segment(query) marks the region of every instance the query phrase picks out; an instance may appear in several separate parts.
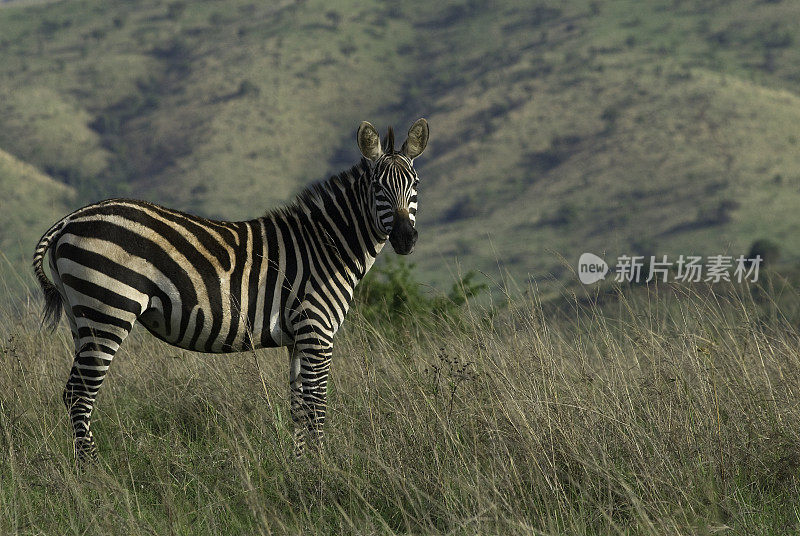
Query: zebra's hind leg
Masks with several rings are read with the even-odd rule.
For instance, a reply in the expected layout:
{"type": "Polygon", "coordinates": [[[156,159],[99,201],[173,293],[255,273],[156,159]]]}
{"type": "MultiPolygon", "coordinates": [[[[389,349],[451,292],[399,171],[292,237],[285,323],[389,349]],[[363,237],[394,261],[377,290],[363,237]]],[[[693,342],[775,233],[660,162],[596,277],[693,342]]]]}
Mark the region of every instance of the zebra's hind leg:
{"type": "Polygon", "coordinates": [[[79,465],[97,461],[97,450],[91,428],[91,415],[98,392],[116,351],[96,342],[84,343],[76,354],[69,378],[63,393],[63,400],[69,412],[74,434],[74,443],[76,458],[79,465]]]}
{"type": "Polygon", "coordinates": [[[294,426],[294,445],[296,458],[303,455],[308,437],[312,448],[320,448],[323,440],[323,429],[326,413],[327,386],[332,349],[332,345],[328,343],[316,343],[312,344],[296,344],[291,351],[290,382],[291,396],[291,415],[294,426]]]}
{"type": "Polygon", "coordinates": [[[69,377],[63,393],[63,400],[68,410],[73,429],[76,459],[79,465],[97,461],[97,451],[91,428],[91,416],[97,395],[115,354],[121,343],[130,331],[135,317],[123,319],[84,308],[79,307],[72,311],[78,326],[75,343],[77,349],[69,377]]]}

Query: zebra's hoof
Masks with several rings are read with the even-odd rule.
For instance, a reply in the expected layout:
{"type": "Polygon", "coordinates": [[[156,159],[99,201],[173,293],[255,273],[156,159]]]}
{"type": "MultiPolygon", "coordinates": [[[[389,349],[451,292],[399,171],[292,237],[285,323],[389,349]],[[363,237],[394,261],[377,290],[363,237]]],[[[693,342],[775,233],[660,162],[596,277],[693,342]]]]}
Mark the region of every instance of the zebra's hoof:
{"type": "Polygon", "coordinates": [[[75,456],[78,467],[83,468],[95,465],[99,462],[99,458],[97,448],[94,441],[76,441],[75,448],[75,456]]]}

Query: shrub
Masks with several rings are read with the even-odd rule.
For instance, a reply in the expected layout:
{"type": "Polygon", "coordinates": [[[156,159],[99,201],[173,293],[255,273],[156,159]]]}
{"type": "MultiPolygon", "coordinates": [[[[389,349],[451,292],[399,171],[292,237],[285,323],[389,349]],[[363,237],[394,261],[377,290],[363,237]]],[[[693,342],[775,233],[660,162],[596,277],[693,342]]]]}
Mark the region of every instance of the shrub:
{"type": "Polygon", "coordinates": [[[703,207],[698,211],[697,220],[698,224],[703,225],[718,225],[727,223],[732,220],[732,212],[740,207],[740,202],[730,199],[723,199],[716,203],[710,207],[703,207]]]}
{"type": "Polygon", "coordinates": [[[448,209],[444,211],[442,220],[448,222],[471,218],[480,215],[484,205],[475,195],[470,194],[466,194],[457,199],[448,209]]]}
{"type": "Polygon", "coordinates": [[[562,203],[557,210],[551,219],[549,223],[555,226],[561,226],[568,225],[575,222],[578,219],[580,212],[579,208],[575,205],[571,203],[562,203]]]}
{"type": "Polygon", "coordinates": [[[416,323],[427,324],[434,320],[457,317],[460,309],[471,299],[487,289],[487,284],[480,282],[476,282],[477,274],[471,270],[454,282],[448,293],[434,292],[432,296],[424,292],[422,285],[413,274],[415,265],[393,257],[389,257],[380,265],[374,267],[361,282],[355,291],[355,305],[361,316],[374,325],[392,325],[388,320],[403,316],[416,323]]]}
{"type": "Polygon", "coordinates": [[[761,267],[772,265],[778,261],[780,257],[780,248],[777,243],[769,239],[763,238],[754,241],[751,246],[747,258],[751,259],[755,258],[757,255],[761,257],[761,267]]]}
{"type": "Polygon", "coordinates": [[[167,8],[167,17],[171,20],[176,20],[180,18],[186,8],[186,4],[182,1],[178,1],[169,4],[167,8]]]}
{"type": "Polygon", "coordinates": [[[250,80],[246,79],[241,81],[237,93],[237,97],[243,97],[252,96],[257,97],[260,93],[260,88],[250,80]]]}
{"type": "Polygon", "coordinates": [[[331,10],[325,13],[326,18],[331,24],[334,28],[338,28],[342,18],[340,14],[334,10],[331,10]]]}

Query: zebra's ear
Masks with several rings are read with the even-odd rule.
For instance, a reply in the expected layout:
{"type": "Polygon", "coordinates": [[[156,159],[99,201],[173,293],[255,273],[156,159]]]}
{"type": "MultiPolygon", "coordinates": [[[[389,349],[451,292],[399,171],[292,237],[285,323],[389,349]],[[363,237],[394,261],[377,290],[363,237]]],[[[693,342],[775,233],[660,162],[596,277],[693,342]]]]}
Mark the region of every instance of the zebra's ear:
{"type": "Polygon", "coordinates": [[[407,139],[403,144],[401,151],[404,155],[413,160],[423,152],[427,144],[429,136],[429,130],[427,121],[423,118],[419,118],[412,126],[409,130],[407,139]]]}
{"type": "Polygon", "coordinates": [[[380,137],[376,129],[368,121],[363,121],[360,126],[357,132],[357,143],[362,155],[366,158],[374,162],[383,154],[380,141],[380,137]]]}

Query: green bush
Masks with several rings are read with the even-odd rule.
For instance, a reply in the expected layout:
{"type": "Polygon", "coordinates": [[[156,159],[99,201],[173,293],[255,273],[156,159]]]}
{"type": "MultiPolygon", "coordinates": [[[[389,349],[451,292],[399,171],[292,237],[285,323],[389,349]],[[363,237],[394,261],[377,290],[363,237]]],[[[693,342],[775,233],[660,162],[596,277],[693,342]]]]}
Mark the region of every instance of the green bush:
{"type": "Polygon", "coordinates": [[[422,284],[413,276],[414,265],[396,257],[387,257],[385,261],[374,267],[361,282],[355,291],[355,306],[363,318],[374,325],[393,325],[389,321],[400,316],[407,317],[413,322],[424,325],[436,320],[457,318],[459,311],[469,300],[488,289],[485,283],[475,281],[477,274],[471,270],[455,281],[448,293],[438,291],[425,292],[422,284]]]}
{"type": "Polygon", "coordinates": [[[260,87],[250,80],[246,79],[240,82],[239,88],[236,95],[239,97],[246,97],[250,96],[257,97],[260,93],[260,87]]]}
{"type": "Polygon", "coordinates": [[[171,20],[178,20],[186,9],[186,2],[178,1],[169,4],[167,8],[167,18],[171,20]]]}
{"type": "Polygon", "coordinates": [[[761,267],[771,266],[779,260],[780,256],[780,246],[775,242],[769,239],[762,238],[754,241],[751,246],[747,258],[749,259],[753,259],[758,255],[762,258],[761,267]]]}

